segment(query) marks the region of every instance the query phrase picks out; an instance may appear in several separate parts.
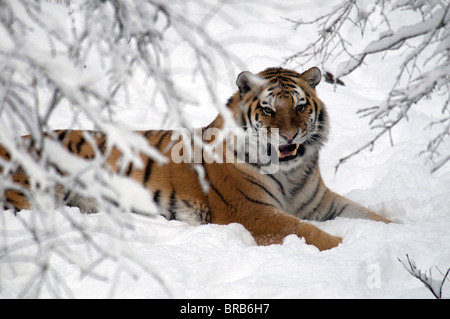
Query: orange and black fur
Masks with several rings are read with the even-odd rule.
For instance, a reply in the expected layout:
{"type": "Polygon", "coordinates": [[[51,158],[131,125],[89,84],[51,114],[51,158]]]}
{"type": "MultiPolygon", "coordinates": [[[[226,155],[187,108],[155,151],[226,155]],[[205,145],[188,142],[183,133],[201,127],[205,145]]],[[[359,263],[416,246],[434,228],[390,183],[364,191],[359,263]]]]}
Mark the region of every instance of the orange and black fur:
{"type": "MultiPolygon", "coordinates": [[[[272,148],[278,154],[279,170],[269,174],[263,174],[263,164],[237,161],[236,151],[233,155],[236,160],[231,162],[204,161],[200,164],[204,169],[208,192],[203,188],[196,172],[189,163],[171,161],[172,131],[148,131],[140,132],[150,143],[170,159],[167,164],[159,165],[152,159],[142,154],[143,168],[137,168],[130,164],[124,174],[144,186],[150,193],[162,214],[169,219],[179,219],[192,224],[213,223],[220,224],[239,223],[248,229],[259,245],[278,244],[288,235],[295,234],[322,250],[335,247],[341,242],[340,238],[327,234],[304,220],[324,221],[340,216],[390,222],[383,217],[329,190],[323,182],[318,164],[320,150],[327,139],[329,131],[329,121],[326,108],[316,94],[315,88],[321,80],[321,72],[315,67],[301,74],[294,71],[278,68],[270,68],[256,75],[243,71],[237,78],[238,91],[229,100],[227,106],[237,123],[251,139],[264,129],[268,132],[278,129],[277,139],[268,139],[270,146],[258,146],[272,148]]],[[[71,130],[58,130],[53,134],[70,152],[87,159],[93,158],[96,150],[85,140],[83,131],[71,130]]],[[[58,196],[67,204],[80,206],[84,211],[95,211],[95,201],[87,201],[80,196],[62,191],[58,196]]],[[[31,206],[22,192],[8,189],[5,193],[5,202],[17,210],[26,209],[31,206]]],[[[106,137],[100,133],[92,133],[97,152],[104,152],[106,137]]],[[[113,149],[108,156],[106,163],[114,170],[121,155],[118,150],[113,149]]],[[[20,169],[12,176],[15,182],[27,187],[27,175],[20,169]]],[[[202,131],[210,129],[224,129],[223,116],[219,116],[202,131]]],[[[10,161],[10,154],[0,146],[0,157],[10,161]]],[[[224,155],[229,152],[224,140],[224,155]]]]}

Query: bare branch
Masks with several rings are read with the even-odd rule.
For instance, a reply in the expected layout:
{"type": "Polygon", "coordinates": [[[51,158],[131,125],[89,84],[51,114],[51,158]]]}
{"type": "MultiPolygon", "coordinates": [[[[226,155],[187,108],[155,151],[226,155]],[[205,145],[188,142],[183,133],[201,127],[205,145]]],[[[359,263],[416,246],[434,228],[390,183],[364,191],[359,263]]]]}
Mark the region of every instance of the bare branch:
{"type": "MultiPolygon", "coordinates": [[[[442,280],[437,280],[433,278],[430,268],[429,275],[426,271],[424,272],[419,269],[418,268],[413,260],[411,260],[408,254],[406,254],[407,262],[402,261],[399,257],[398,259],[409,273],[413,276],[420,280],[431,292],[435,298],[440,299],[442,298],[442,290],[445,283],[450,273],[450,267],[446,272],[442,280]]],[[[438,268],[438,270],[442,275],[442,273],[438,268]]]]}
{"type": "MultiPolygon", "coordinates": [[[[319,35],[317,40],[298,53],[286,58],[285,63],[296,61],[307,63],[313,60],[319,61],[326,70],[329,65],[335,65],[337,60],[343,60],[337,67],[334,76],[338,78],[348,75],[363,66],[368,57],[377,55],[382,58],[386,53],[401,49],[404,54],[399,58],[403,59],[399,69],[392,74],[394,80],[393,85],[380,105],[372,108],[357,111],[364,116],[370,116],[370,128],[380,130],[373,138],[340,160],[336,169],[348,159],[373,145],[383,136],[387,134],[400,122],[408,119],[408,111],[416,105],[420,106],[422,100],[443,95],[448,96],[442,107],[442,121],[446,121],[450,114],[448,107],[450,96],[450,88],[448,84],[450,80],[450,34],[448,27],[450,23],[450,3],[446,1],[437,1],[425,2],[416,0],[392,3],[385,0],[374,0],[369,3],[355,0],[353,1],[344,1],[333,8],[327,13],[305,22],[300,19],[291,21],[295,30],[307,24],[316,26],[319,35]],[[416,22],[393,31],[390,21],[394,15],[403,14],[408,16],[406,20],[416,22]],[[347,29],[359,31],[361,35],[362,49],[356,50],[351,47],[353,33],[349,33],[347,29]],[[377,35],[378,39],[365,43],[365,35],[377,35]],[[376,28],[368,29],[367,25],[371,25],[376,21],[376,28]],[[417,19],[411,19],[411,13],[418,15],[417,19]]],[[[450,133],[444,128],[443,133],[433,138],[424,154],[428,152],[430,161],[435,163],[430,171],[434,172],[450,160],[448,155],[438,155],[443,145],[442,141],[450,139],[450,133]]]]}

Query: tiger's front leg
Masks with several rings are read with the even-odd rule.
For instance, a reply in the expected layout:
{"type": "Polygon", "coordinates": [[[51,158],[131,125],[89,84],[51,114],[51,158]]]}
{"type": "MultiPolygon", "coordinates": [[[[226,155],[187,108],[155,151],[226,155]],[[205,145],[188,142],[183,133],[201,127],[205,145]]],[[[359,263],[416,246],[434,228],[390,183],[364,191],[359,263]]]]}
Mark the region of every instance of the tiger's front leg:
{"type": "Polygon", "coordinates": [[[392,221],[366,208],[361,205],[350,200],[342,196],[332,192],[328,190],[317,210],[314,214],[317,217],[315,219],[319,221],[323,221],[338,217],[354,218],[371,220],[376,221],[380,221],[386,223],[391,223],[392,221]]]}
{"type": "Polygon", "coordinates": [[[386,223],[391,223],[392,221],[356,203],[345,198],[343,198],[342,201],[344,204],[342,205],[346,205],[339,216],[342,217],[354,218],[358,218],[376,221],[380,221],[386,223]]]}
{"type": "Polygon", "coordinates": [[[342,241],[340,237],[333,236],[306,222],[302,221],[295,217],[274,208],[249,207],[249,210],[243,211],[230,211],[217,213],[213,213],[213,217],[212,222],[219,224],[227,224],[235,222],[241,224],[251,233],[258,245],[262,245],[281,244],[286,236],[293,234],[305,238],[306,243],[315,246],[321,251],[337,247],[342,241]]]}
{"type": "Polygon", "coordinates": [[[273,193],[276,186],[268,183],[269,177],[259,174],[254,174],[256,169],[246,164],[221,164],[213,163],[205,166],[209,181],[208,204],[211,214],[211,223],[224,225],[232,223],[238,223],[242,225],[251,233],[258,245],[281,244],[286,236],[293,234],[305,238],[306,243],[316,246],[320,250],[326,250],[336,247],[342,242],[341,238],[326,233],[315,226],[283,211],[278,198],[273,193]]]}
{"type": "Polygon", "coordinates": [[[248,230],[249,230],[259,245],[281,244],[286,236],[293,234],[305,239],[306,243],[315,246],[321,251],[337,247],[342,242],[341,238],[329,234],[321,230],[315,226],[274,208],[265,209],[255,208],[247,213],[242,212],[238,212],[234,215],[237,217],[235,221],[240,223],[248,230]]]}

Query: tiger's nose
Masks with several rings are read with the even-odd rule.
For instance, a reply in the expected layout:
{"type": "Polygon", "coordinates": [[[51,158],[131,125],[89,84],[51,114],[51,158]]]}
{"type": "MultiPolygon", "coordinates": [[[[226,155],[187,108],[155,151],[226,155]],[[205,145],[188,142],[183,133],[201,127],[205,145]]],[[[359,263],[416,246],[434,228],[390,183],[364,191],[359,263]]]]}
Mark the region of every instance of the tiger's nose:
{"type": "Polygon", "coordinates": [[[298,134],[298,130],[297,132],[291,132],[281,133],[279,134],[286,138],[289,143],[293,141],[293,140],[296,136],[298,134]]]}

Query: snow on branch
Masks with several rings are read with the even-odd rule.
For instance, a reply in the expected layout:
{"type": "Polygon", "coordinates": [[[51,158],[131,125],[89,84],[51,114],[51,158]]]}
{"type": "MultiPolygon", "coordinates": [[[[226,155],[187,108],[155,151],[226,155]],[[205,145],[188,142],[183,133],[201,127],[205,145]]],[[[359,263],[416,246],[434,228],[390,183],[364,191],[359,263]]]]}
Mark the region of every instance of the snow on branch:
{"type": "Polygon", "coordinates": [[[447,280],[450,273],[450,267],[444,275],[440,270],[436,268],[443,277],[442,279],[437,279],[433,278],[432,273],[430,268],[429,273],[428,273],[419,269],[414,261],[410,259],[409,255],[406,253],[406,261],[402,261],[399,257],[398,259],[409,273],[413,276],[420,280],[431,292],[435,298],[442,299],[443,287],[447,280]]]}
{"type": "Polygon", "coordinates": [[[441,118],[429,125],[441,127],[441,133],[430,140],[427,149],[423,151],[433,163],[431,171],[436,171],[450,160],[450,154],[447,149],[450,138],[450,84],[450,1],[423,1],[417,0],[401,1],[374,0],[370,1],[355,0],[345,1],[331,8],[329,12],[308,21],[290,19],[296,29],[310,24],[318,29],[318,39],[304,49],[286,59],[286,63],[296,61],[302,65],[314,61],[320,62],[324,69],[335,68],[334,76],[339,79],[366,65],[369,56],[378,56],[382,59],[390,52],[399,51],[400,68],[392,71],[393,84],[380,105],[357,111],[361,116],[370,118],[369,126],[377,132],[372,139],[339,161],[336,169],[349,158],[372,146],[382,137],[391,134],[391,130],[400,122],[408,119],[408,113],[412,107],[421,105],[424,100],[434,98],[442,103],[441,113],[434,115],[441,118]],[[408,21],[408,25],[394,26],[399,21],[408,21]],[[359,33],[360,40],[355,41],[359,33]]]}
{"type": "Polygon", "coordinates": [[[0,157],[0,195],[9,189],[24,193],[33,205],[32,214],[20,213],[14,218],[0,213],[0,272],[15,275],[20,264],[27,264],[35,270],[18,293],[19,297],[39,297],[45,289],[50,296],[72,296],[52,262],[54,258],[77,264],[84,275],[114,283],[114,279],[97,271],[96,265],[106,260],[114,261],[119,268],[130,262],[153,277],[169,297],[170,292],[156,271],[134,256],[126,246],[123,233],[134,227],[132,216],[123,212],[133,212],[152,217],[156,212],[151,194],[139,184],[124,176],[128,166],[141,167],[143,154],[162,164],[166,159],[139,134],[135,133],[115,116],[116,110],[126,104],[135,80],[145,84],[146,94],[151,97],[145,106],[157,116],[158,110],[155,104],[164,105],[166,117],[170,116],[171,126],[191,128],[191,121],[185,118],[182,111],[184,106],[197,103],[196,97],[180,87],[177,75],[191,73],[191,77],[207,89],[212,107],[230,117],[218,100],[215,85],[218,74],[227,75],[234,81],[234,66],[240,61],[227,51],[202,27],[202,18],[218,13],[203,2],[137,0],[133,1],[99,1],[81,0],[48,1],[6,0],[0,3],[0,143],[10,154],[9,162],[0,157]],[[79,196],[95,199],[99,208],[109,219],[110,227],[93,231],[65,210],[56,207],[54,192],[61,187],[79,196]],[[79,158],[62,148],[56,140],[54,117],[66,109],[73,124],[59,129],[80,127],[93,129],[82,134],[84,139],[96,149],[96,140],[100,135],[105,137],[104,149],[95,151],[94,159],[87,160],[79,158]],[[192,65],[186,65],[181,72],[172,59],[172,50],[182,45],[186,59],[192,58],[192,65]],[[118,174],[112,174],[112,169],[105,165],[108,155],[114,150],[119,150],[122,155],[118,162],[118,174]],[[19,169],[23,170],[30,178],[27,187],[17,184],[10,176],[19,169]],[[113,243],[109,247],[99,239],[104,235],[113,243]],[[90,255],[79,254],[80,249],[95,252],[90,255]],[[19,137],[26,134],[30,135],[26,140],[19,137]]]}

